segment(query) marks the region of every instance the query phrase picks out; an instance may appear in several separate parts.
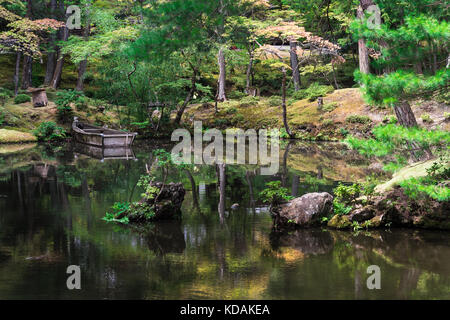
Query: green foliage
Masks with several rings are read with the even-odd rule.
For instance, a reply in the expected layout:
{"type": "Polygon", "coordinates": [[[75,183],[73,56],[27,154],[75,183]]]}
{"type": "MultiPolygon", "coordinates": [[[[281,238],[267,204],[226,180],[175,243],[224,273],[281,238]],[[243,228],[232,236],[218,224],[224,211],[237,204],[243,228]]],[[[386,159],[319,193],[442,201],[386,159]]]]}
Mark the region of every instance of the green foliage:
{"type": "Polygon", "coordinates": [[[313,101],[317,100],[317,98],[326,96],[328,94],[333,92],[334,88],[331,86],[323,86],[316,82],[312,83],[307,89],[300,90],[293,93],[292,97],[298,100],[304,99],[308,99],[309,101],[313,101]]]}
{"type": "Polygon", "coordinates": [[[4,106],[6,102],[9,98],[9,95],[3,92],[0,92],[0,105],[3,106],[4,106]]]}
{"type": "Polygon", "coordinates": [[[66,137],[66,133],[64,129],[56,125],[57,124],[51,121],[47,121],[49,122],[43,122],[39,124],[39,125],[33,133],[36,137],[37,137],[38,141],[45,142],[54,142],[64,140],[66,137]]]}
{"type": "Polygon", "coordinates": [[[128,224],[130,219],[126,216],[119,218],[117,218],[127,212],[130,208],[130,204],[128,203],[123,203],[117,202],[112,206],[113,212],[111,213],[107,212],[103,218],[102,219],[108,222],[115,222],[124,224],[128,224]]]}
{"type": "Polygon", "coordinates": [[[288,195],[289,193],[288,189],[283,187],[281,187],[281,182],[279,181],[271,181],[273,182],[266,183],[266,188],[262,191],[261,191],[259,195],[263,202],[275,207],[287,201],[289,201],[293,199],[293,197],[288,195]]]}
{"type": "Polygon", "coordinates": [[[450,201],[450,188],[444,185],[440,185],[436,184],[434,180],[429,178],[413,178],[400,182],[399,184],[403,189],[406,195],[414,199],[422,198],[426,195],[438,201],[443,202],[450,201]]]}
{"type": "Polygon", "coordinates": [[[281,106],[282,104],[282,98],[279,96],[271,96],[268,100],[268,102],[269,106],[274,107],[281,106]]]}
{"type": "Polygon", "coordinates": [[[422,113],[421,118],[424,123],[433,123],[433,120],[429,114],[423,114],[422,113]]]}
{"type": "Polygon", "coordinates": [[[335,199],[344,204],[350,204],[354,203],[357,198],[361,195],[362,191],[361,186],[358,184],[349,185],[349,186],[339,183],[339,185],[333,190],[335,197],[335,199]]]}
{"type": "Polygon", "coordinates": [[[337,108],[339,106],[338,103],[334,102],[332,103],[328,103],[323,105],[322,110],[326,112],[331,112],[337,108]]]}
{"type": "Polygon", "coordinates": [[[240,105],[243,107],[246,107],[256,105],[259,103],[260,99],[259,97],[248,96],[244,96],[240,101],[240,105]]]}
{"type": "Polygon", "coordinates": [[[383,157],[396,152],[408,151],[409,142],[413,142],[422,148],[428,148],[434,146],[438,146],[442,147],[450,144],[450,133],[446,131],[436,130],[429,130],[418,128],[407,128],[400,126],[391,124],[387,125],[382,125],[375,127],[372,131],[375,139],[359,139],[351,136],[346,139],[345,142],[351,148],[357,150],[362,154],[370,157],[372,156],[383,157]]]}
{"type": "Polygon", "coordinates": [[[351,211],[352,210],[352,206],[347,206],[336,199],[334,199],[333,202],[334,213],[340,215],[340,216],[349,214],[351,211]]]}
{"type": "Polygon", "coordinates": [[[86,98],[83,93],[75,90],[62,90],[57,93],[55,102],[57,106],[58,119],[63,122],[70,122],[73,114],[73,110],[71,105],[80,106],[85,106],[87,103],[86,98]]]}
{"type": "Polygon", "coordinates": [[[427,170],[427,177],[413,178],[400,182],[400,185],[403,189],[406,195],[414,199],[419,199],[427,196],[433,199],[441,202],[450,201],[450,189],[448,183],[450,176],[450,168],[448,159],[441,157],[438,161],[434,162],[432,166],[427,170]]]}
{"type": "Polygon", "coordinates": [[[2,94],[8,97],[8,98],[12,98],[14,96],[14,92],[11,90],[6,88],[0,87],[0,95],[2,95],[2,94]]]}
{"type": "Polygon", "coordinates": [[[356,123],[363,124],[367,124],[372,122],[372,121],[368,116],[362,115],[351,115],[346,118],[346,122],[355,124],[356,123]]]}
{"type": "Polygon", "coordinates": [[[386,115],[383,119],[383,121],[381,122],[388,124],[396,124],[398,122],[397,118],[393,115],[386,115]]]}
{"type": "Polygon", "coordinates": [[[25,94],[18,94],[14,99],[14,103],[16,104],[20,104],[24,103],[29,102],[31,101],[31,97],[29,95],[25,94]]]}

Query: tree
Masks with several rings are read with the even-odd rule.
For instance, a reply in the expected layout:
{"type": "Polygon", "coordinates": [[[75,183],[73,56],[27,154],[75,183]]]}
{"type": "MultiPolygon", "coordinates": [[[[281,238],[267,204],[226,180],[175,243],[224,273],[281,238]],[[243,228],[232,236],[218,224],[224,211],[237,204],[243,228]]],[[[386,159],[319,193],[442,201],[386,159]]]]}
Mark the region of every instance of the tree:
{"type": "Polygon", "coordinates": [[[371,103],[389,105],[393,107],[399,123],[406,127],[417,126],[417,122],[410,106],[409,101],[417,97],[430,97],[448,90],[450,75],[450,71],[446,66],[446,60],[448,56],[449,26],[447,21],[417,13],[411,13],[403,19],[400,26],[395,24],[395,28],[385,23],[377,29],[369,29],[362,24],[352,25],[358,38],[364,36],[367,40],[367,45],[375,51],[375,60],[374,65],[377,69],[393,71],[378,76],[356,72],[356,78],[364,85],[363,89],[366,97],[371,103]],[[423,62],[423,67],[419,71],[416,66],[418,60],[423,62]]]}
{"type": "MultiPolygon", "coordinates": [[[[282,41],[297,41],[301,47],[308,48],[311,54],[303,56],[303,61],[299,61],[298,64],[304,61],[311,59],[313,53],[321,55],[331,56],[337,61],[345,61],[338,52],[340,47],[334,44],[329,41],[305,31],[303,27],[298,26],[295,22],[282,22],[277,25],[272,25],[258,31],[259,34],[267,39],[274,38],[282,39],[282,41]]],[[[286,75],[287,71],[290,67],[284,60],[282,53],[277,47],[268,45],[260,45],[259,51],[276,59],[269,59],[264,62],[270,66],[270,67],[281,70],[283,76],[282,79],[282,107],[283,123],[287,134],[294,139],[294,135],[290,129],[287,119],[286,94],[286,75]]]]}
{"type": "MultiPolygon", "coordinates": [[[[8,10],[6,7],[0,6],[0,19],[6,21],[6,26],[7,30],[0,32],[0,49],[16,52],[16,63],[14,75],[14,79],[15,93],[17,94],[19,82],[19,73],[21,56],[25,56],[23,84],[23,88],[31,85],[31,63],[33,58],[41,58],[42,54],[40,46],[48,34],[64,25],[64,23],[48,18],[32,20],[28,18],[31,14],[31,0],[27,7],[27,17],[22,17],[15,13],[8,10]]],[[[14,1],[12,3],[19,5],[20,2],[14,1]]]]}

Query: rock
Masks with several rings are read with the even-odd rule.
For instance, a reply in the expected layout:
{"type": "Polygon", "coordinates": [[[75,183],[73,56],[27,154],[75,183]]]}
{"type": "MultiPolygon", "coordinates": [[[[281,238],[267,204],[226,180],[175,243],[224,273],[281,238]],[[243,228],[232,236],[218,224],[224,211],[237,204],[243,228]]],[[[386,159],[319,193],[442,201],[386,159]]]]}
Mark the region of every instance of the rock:
{"type": "Polygon", "coordinates": [[[237,210],[239,208],[239,204],[236,203],[232,205],[231,208],[233,210],[237,210]]]}
{"type": "Polygon", "coordinates": [[[353,221],[360,222],[358,223],[363,222],[371,219],[375,216],[375,212],[374,208],[370,206],[366,206],[352,211],[352,212],[349,216],[349,220],[353,222],[353,221]]]}
{"type": "Polygon", "coordinates": [[[181,214],[181,207],[186,192],[182,183],[172,183],[163,186],[162,182],[152,182],[151,185],[160,189],[159,194],[155,198],[149,199],[143,198],[139,203],[133,203],[128,211],[117,217],[119,219],[127,216],[130,222],[138,222],[136,223],[144,222],[164,220],[178,218],[181,214]]]}
{"type": "Polygon", "coordinates": [[[278,209],[277,219],[279,224],[285,224],[289,223],[290,225],[294,224],[298,226],[311,226],[320,224],[322,218],[330,215],[333,210],[333,196],[328,193],[309,193],[311,194],[306,194],[301,197],[294,199],[285,204],[281,205],[278,209]]]}
{"type": "Polygon", "coordinates": [[[328,222],[327,226],[332,228],[339,229],[346,229],[351,227],[352,223],[349,218],[349,216],[343,215],[344,216],[336,215],[328,222]]]}

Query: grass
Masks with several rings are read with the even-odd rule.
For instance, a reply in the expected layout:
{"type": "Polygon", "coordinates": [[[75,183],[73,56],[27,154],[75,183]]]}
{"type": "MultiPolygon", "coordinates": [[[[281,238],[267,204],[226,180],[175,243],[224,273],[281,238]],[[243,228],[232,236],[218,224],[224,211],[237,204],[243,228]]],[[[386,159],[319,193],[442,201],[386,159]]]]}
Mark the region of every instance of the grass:
{"type": "Polygon", "coordinates": [[[33,142],[37,141],[36,137],[33,135],[29,133],[22,132],[13,130],[1,129],[0,130],[0,144],[5,143],[18,143],[33,142]]]}

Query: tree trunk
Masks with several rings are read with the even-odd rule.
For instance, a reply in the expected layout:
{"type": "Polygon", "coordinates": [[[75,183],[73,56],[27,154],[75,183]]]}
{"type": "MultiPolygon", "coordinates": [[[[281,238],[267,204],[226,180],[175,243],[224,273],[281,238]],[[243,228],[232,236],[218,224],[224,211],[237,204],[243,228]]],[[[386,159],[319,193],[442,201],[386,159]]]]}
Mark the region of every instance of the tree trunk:
{"type": "Polygon", "coordinates": [[[226,81],[226,72],[225,57],[224,52],[222,47],[219,51],[218,57],[219,71],[218,92],[218,101],[222,101],[220,102],[226,101],[225,87],[226,81]]]}
{"type": "Polygon", "coordinates": [[[282,103],[283,115],[283,119],[284,127],[288,135],[292,138],[293,138],[293,135],[291,131],[290,130],[287,119],[287,115],[286,98],[286,70],[283,66],[282,71],[283,75],[282,84],[282,103]]]}
{"type": "MultiPolygon", "coordinates": [[[[46,73],[44,81],[44,85],[46,86],[50,85],[55,69],[56,60],[55,43],[56,37],[54,33],[52,33],[49,44],[49,48],[47,54],[47,60],[46,73]]],[[[55,13],[56,7],[56,0],[51,0],[50,7],[51,15],[53,19],[56,19],[55,13]]]]}
{"type": "MultiPolygon", "coordinates": [[[[358,40],[359,60],[360,73],[369,74],[370,72],[369,58],[368,51],[365,41],[362,37],[361,39],[358,40]]],[[[357,18],[361,20],[364,16],[364,10],[361,4],[358,8],[357,13],[357,18]]]]}
{"type": "Polygon", "coordinates": [[[87,68],[87,60],[84,60],[80,62],[78,68],[78,75],[76,89],[78,91],[83,91],[84,87],[84,75],[87,68]]]}
{"type": "Polygon", "coordinates": [[[300,90],[301,82],[299,70],[299,62],[298,57],[296,52],[297,46],[297,41],[291,39],[290,44],[290,60],[293,76],[294,87],[295,91],[296,91],[300,90]]]}
{"type": "Polygon", "coordinates": [[[226,174],[225,176],[226,165],[224,164],[218,164],[217,167],[218,172],[219,188],[219,203],[218,208],[221,225],[222,224],[224,223],[225,211],[226,199],[226,195],[225,190],[226,192],[226,174]]]}
{"type": "MultiPolygon", "coordinates": [[[[78,68],[78,76],[76,88],[77,91],[83,91],[84,89],[84,75],[86,71],[88,62],[86,58],[85,60],[81,61],[78,68]]],[[[87,16],[86,25],[84,29],[83,36],[85,41],[89,40],[90,30],[90,21],[89,8],[91,4],[89,1],[87,5],[88,6],[87,11],[87,16]]]]}
{"type": "Polygon", "coordinates": [[[394,105],[394,110],[399,124],[405,127],[413,127],[417,126],[417,122],[414,114],[409,103],[405,101],[398,103],[394,105]]]}
{"type": "Polygon", "coordinates": [[[193,76],[191,80],[191,86],[190,91],[189,91],[183,104],[177,112],[175,122],[175,124],[179,125],[181,121],[183,114],[188,104],[191,100],[194,94],[196,87],[196,82],[197,72],[195,69],[194,72],[193,76]]]}
{"type": "Polygon", "coordinates": [[[19,75],[20,69],[21,51],[17,52],[16,60],[15,71],[13,79],[14,83],[14,92],[15,96],[17,96],[19,88],[19,75]]]}
{"type": "MultiPolygon", "coordinates": [[[[64,61],[64,56],[59,48],[58,52],[56,65],[53,77],[51,82],[51,86],[55,89],[59,87],[61,80],[62,73],[64,61]]],[[[69,30],[65,25],[64,27],[60,29],[60,39],[63,41],[67,41],[69,34],[69,30]]],[[[65,10],[64,1],[60,1],[60,9],[63,14],[66,18],[67,20],[67,15],[65,14],[65,10]]]]}
{"type": "Polygon", "coordinates": [[[253,50],[253,44],[250,44],[252,45],[248,48],[249,58],[249,62],[246,73],[246,86],[245,93],[248,94],[249,94],[250,88],[252,85],[252,79],[251,74],[252,76],[253,61],[254,57],[253,50]]]}
{"type": "Polygon", "coordinates": [[[21,88],[25,90],[26,89],[32,86],[32,62],[33,58],[30,56],[26,55],[25,54],[23,63],[22,80],[22,84],[21,88]]]}

